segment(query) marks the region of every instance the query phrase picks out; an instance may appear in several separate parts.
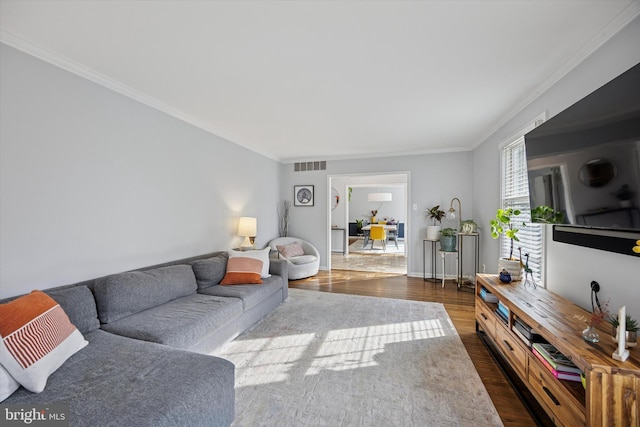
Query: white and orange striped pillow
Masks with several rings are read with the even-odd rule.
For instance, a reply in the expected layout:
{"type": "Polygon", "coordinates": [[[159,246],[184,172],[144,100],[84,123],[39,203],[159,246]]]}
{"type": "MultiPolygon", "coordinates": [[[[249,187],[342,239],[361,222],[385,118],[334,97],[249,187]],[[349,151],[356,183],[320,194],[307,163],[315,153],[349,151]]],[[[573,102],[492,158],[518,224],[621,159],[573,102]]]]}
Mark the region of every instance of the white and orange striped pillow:
{"type": "Polygon", "coordinates": [[[32,291],[31,293],[5,304],[0,304],[0,363],[18,383],[30,391],[38,393],[44,390],[49,375],[54,372],[71,356],[88,344],[82,335],[70,321],[63,309],[49,296],[41,291],[32,291]]]}
{"type": "Polygon", "coordinates": [[[244,257],[233,257],[228,259],[226,273],[220,285],[256,284],[262,284],[261,273],[263,262],[260,260],[254,258],[244,257]]]}

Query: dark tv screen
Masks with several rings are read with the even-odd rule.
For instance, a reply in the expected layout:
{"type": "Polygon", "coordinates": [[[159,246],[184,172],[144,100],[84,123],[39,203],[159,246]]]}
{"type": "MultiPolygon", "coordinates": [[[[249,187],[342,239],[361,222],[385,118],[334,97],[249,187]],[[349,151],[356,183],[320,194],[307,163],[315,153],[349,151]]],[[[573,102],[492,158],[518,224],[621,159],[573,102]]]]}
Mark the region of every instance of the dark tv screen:
{"type": "Polygon", "coordinates": [[[554,240],[633,255],[631,243],[640,238],[640,63],[630,69],[525,135],[530,202],[531,208],[546,206],[564,214],[564,225],[554,227],[554,240]]]}

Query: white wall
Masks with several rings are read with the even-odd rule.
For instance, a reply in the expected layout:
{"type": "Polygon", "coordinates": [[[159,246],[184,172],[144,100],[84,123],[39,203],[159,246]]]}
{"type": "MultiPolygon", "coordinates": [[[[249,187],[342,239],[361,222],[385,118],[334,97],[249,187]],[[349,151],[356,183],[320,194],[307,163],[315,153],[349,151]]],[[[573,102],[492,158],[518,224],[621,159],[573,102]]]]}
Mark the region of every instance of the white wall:
{"type": "Polygon", "coordinates": [[[263,246],[277,234],[277,215],[279,164],[54,66],[4,45],[0,45],[0,298],[176,259],[237,246],[241,242],[235,231],[238,216],[256,216],[258,220],[257,246],[263,246]]]}
{"type": "MultiPolygon", "coordinates": [[[[500,188],[499,145],[545,110],[548,118],[552,117],[636,64],[640,62],[640,50],[637,45],[640,38],[640,17],[636,19],[585,60],[581,64],[502,127],[473,152],[473,185],[474,197],[473,211],[481,226],[486,226],[499,206],[500,188]]],[[[546,241],[546,287],[570,299],[590,311],[590,281],[595,280],[601,284],[601,300],[610,299],[610,309],[616,311],[621,305],[626,304],[628,313],[640,318],[640,260],[634,257],[555,242],[548,233],[546,241]]],[[[481,243],[481,263],[487,264],[487,272],[497,272],[498,241],[483,239],[481,243]]]]}
{"type": "MultiPolygon", "coordinates": [[[[285,195],[293,194],[293,185],[311,184],[315,185],[315,207],[293,207],[291,219],[290,235],[300,237],[313,243],[321,252],[321,268],[326,268],[327,262],[326,256],[328,240],[327,223],[328,207],[327,176],[346,174],[381,174],[408,171],[410,175],[407,197],[409,205],[417,204],[417,209],[407,212],[407,231],[405,239],[409,254],[407,270],[409,275],[423,277],[423,253],[422,240],[426,234],[427,219],[424,214],[424,210],[438,204],[448,207],[452,198],[457,197],[461,200],[465,218],[470,218],[473,194],[472,187],[472,152],[454,153],[331,161],[327,161],[327,171],[315,171],[295,172],[292,164],[282,165],[281,193],[285,195]]],[[[447,274],[455,275],[455,264],[450,272],[448,265],[447,274]]],[[[427,259],[427,269],[431,268],[427,259]]]]}

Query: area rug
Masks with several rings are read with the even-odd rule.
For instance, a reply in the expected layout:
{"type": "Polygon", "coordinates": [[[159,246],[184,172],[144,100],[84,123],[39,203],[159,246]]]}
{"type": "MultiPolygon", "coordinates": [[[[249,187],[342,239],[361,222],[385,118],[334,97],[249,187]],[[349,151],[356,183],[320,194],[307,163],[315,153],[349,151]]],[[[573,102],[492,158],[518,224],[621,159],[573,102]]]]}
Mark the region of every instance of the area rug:
{"type": "Polygon", "coordinates": [[[223,346],[214,354],[232,361],[236,366],[236,417],[233,426],[502,426],[501,421],[451,321],[442,304],[360,296],[325,293],[317,291],[290,289],[288,299],[279,307],[235,340],[223,346]]]}
{"type": "Polygon", "coordinates": [[[371,240],[367,243],[366,247],[363,247],[364,239],[359,239],[349,245],[349,253],[370,254],[405,254],[404,240],[398,240],[398,246],[395,245],[394,241],[390,241],[386,243],[386,249],[383,249],[381,241],[376,241],[372,250],[371,247],[371,240]]]}

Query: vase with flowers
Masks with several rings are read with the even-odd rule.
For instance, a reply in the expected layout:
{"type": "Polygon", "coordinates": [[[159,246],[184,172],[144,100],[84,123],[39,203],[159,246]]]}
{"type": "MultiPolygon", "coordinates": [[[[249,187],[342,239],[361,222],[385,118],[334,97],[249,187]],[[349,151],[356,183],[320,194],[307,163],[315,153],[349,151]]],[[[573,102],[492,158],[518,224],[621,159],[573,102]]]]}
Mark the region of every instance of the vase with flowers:
{"type": "Polygon", "coordinates": [[[598,334],[597,327],[599,326],[606,320],[609,318],[608,309],[609,299],[603,303],[594,307],[592,313],[588,322],[588,327],[582,331],[582,335],[584,340],[591,343],[596,343],[600,341],[599,332],[598,334]]]}
{"type": "Polygon", "coordinates": [[[377,222],[377,220],[376,216],[378,212],[378,210],[371,210],[371,224],[376,224],[377,222]]]}

